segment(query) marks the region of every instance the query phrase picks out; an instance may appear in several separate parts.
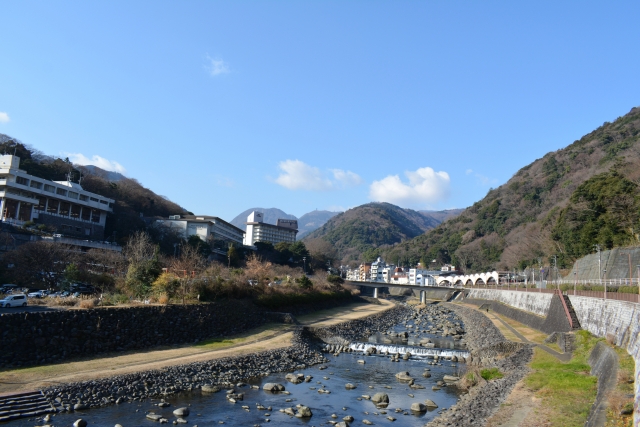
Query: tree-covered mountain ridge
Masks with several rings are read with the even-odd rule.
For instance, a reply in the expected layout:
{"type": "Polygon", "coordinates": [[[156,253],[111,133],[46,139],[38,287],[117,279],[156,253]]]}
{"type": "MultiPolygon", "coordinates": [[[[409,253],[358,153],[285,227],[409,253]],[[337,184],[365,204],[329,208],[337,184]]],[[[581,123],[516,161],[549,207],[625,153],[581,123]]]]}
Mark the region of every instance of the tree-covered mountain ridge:
{"type": "Polygon", "coordinates": [[[390,259],[434,259],[439,263],[452,263],[467,271],[480,271],[490,269],[508,270],[519,269],[529,266],[550,265],[550,259],[556,256],[559,268],[568,268],[575,259],[594,251],[594,245],[599,244],[603,249],[639,244],[640,227],[640,108],[633,108],[630,112],[611,123],[608,122],[564,148],[550,153],[519,170],[506,184],[489,191],[487,195],[456,217],[409,241],[384,250],[381,254],[390,259]]]}
{"type": "Polygon", "coordinates": [[[303,239],[305,243],[312,251],[325,253],[342,263],[351,263],[361,261],[369,261],[378,256],[381,248],[407,241],[438,225],[441,221],[436,219],[457,214],[456,210],[437,212],[420,212],[409,209],[404,209],[388,203],[375,203],[366,204],[350,209],[331,218],[326,223],[303,239]]]}

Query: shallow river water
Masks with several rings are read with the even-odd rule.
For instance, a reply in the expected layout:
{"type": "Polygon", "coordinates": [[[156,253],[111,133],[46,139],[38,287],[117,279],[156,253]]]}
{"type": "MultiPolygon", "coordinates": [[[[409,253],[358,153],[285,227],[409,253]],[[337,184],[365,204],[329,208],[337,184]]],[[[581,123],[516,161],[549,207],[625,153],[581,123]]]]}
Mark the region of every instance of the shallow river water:
{"type": "MultiPolygon", "coordinates": [[[[177,418],[171,412],[178,407],[190,406],[190,413],[187,425],[210,426],[222,424],[237,426],[271,425],[280,426],[330,426],[329,421],[342,421],[343,417],[350,415],[356,419],[352,425],[361,425],[365,418],[376,425],[421,426],[438,415],[438,411],[455,404],[459,396],[458,390],[451,386],[435,391],[431,388],[446,375],[459,375],[464,365],[441,360],[441,366],[428,364],[434,361],[430,358],[393,362],[390,357],[380,355],[366,356],[361,353],[342,353],[338,357],[326,353],[329,362],[323,365],[314,366],[295,372],[313,376],[312,381],[293,384],[284,380],[285,373],[249,380],[248,385],[236,388],[237,393],[244,393],[244,400],[231,404],[225,397],[225,390],[214,394],[204,394],[199,391],[166,397],[171,406],[164,408],[155,406],[160,400],[152,399],[67,414],[63,413],[54,416],[51,422],[55,427],[70,426],[79,418],[85,419],[90,427],[97,426],[113,427],[117,423],[125,427],[159,425],[145,418],[145,414],[150,411],[165,416],[171,424],[177,418]],[[313,413],[312,417],[304,419],[292,417],[278,411],[299,404],[308,406],[313,413]],[[388,393],[390,404],[386,409],[379,409],[369,400],[363,399],[362,395],[373,395],[378,392],[388,393]],[[424,403],[425,399],[432,399],[440,408],[420,414],[413,413],[409,408],[413,402],[424,403]],[[396,380],[395,374],[401,371],[408,371],[418,384],[423,385],[425,389],[411,389],[408,384],[396,380]],[[290,394],[273,394],[262,390],[262,385],[268,382],[276,382],[284,385],[290,394]],[[358,388],[351,390],[345,390],[346,383],[353,383],[358,388]],[[273,408],[269,411],[256,409],[257,404],[273,408]],[[431,378],[425,378],[421,375],[428,368],[431,374],[431,378]],[[317,393],[320,388],[328,389],[331,393],[317,393]],[[388,415],[397,418],[395,422],[388,420],[388,415]],[[260,389],[253,389],[249,385],[259,385],[260,389]],[[249,406],[248,410],[242,409],[243,404],[249,406]],[[365,360],[366,364],[360,364],[357,360],[365,360]],[[401,408],[402,412],[396,412],[396,408],[401,408]]],[[[46,424],[38,419],[22,419],[3,424],[9,427],[30,427],[46,424]]],[[[453,343],[443,343],[445,348],[453,348],[453,343]]]]}

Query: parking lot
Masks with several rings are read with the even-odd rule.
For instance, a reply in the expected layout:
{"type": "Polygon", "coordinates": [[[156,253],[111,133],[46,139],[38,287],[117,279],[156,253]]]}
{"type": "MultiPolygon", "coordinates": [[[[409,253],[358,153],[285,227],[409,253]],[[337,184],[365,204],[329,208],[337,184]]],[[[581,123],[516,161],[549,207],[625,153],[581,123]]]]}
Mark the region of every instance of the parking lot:
{"type": "Polygon", "coordinates": [[[0,314],[22,313],[23,312],[27,313],[32,312],[43,312],[50,311],[65,310],[61,307],[53,307],[30,305],[28,305],[24,307],[12,307],[6,308],[0,307],[0,314]]]}

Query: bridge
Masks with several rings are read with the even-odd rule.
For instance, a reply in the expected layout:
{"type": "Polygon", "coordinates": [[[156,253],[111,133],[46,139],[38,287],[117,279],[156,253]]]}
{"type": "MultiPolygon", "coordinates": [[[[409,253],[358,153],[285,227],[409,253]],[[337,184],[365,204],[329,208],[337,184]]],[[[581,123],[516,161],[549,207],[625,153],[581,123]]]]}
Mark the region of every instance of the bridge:
{"type": "Polygon", "coordinates": [[[384,288],[409,289],[413,291],[419,291],[421,303],[426,303],[426,299],[435,299],[448,300],[454,297],[464,289],[462,287],[444,286],[425,286],[405,284],[398,284],[382,282],[358,281],[346,281],[347,284],[364,287],[373,288],[373,298],[379,298],[379,289],[384,288]]]}

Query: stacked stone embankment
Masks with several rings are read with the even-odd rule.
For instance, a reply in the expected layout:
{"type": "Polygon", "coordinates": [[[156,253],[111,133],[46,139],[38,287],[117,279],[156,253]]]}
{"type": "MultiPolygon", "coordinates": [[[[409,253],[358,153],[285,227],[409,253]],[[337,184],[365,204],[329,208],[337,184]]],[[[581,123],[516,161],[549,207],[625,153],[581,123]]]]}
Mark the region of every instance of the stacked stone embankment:
{"type": "Polygon", "coordinates": [[[320,353],[310,348],[302,330],[298,329],[294,334],[292,345],[287,348],[265,351],[248,355],[169,367],[164,369],[117,376],[101,379],[67,384],[42,390],[46,397],[62,411],[68,411],[105,406],[116,403],[137,401],[153,397],[163,397],[182,392],[186,392],[204,388],[211,390],[216,386],[228,388],[247,378],[265,376],[273,373],[291,371],[327,361],[320,353]]]}
{"type": "Polygon", "coordinates": [[[195,305],[148,306],[125,308],[104,308],[84,310],[66,310],[47,312],[4,314],[0,315],[0,337],[3,344],[0,348],[0,367],[11,367],[50,363],[80,356],[91,356],[102,353],[144,349],[160,346],[193,343],[207,338],[236,334],[265,323],[267,319],[265,312],[248,301],[237,300],[195,305]]]}
{"type": "Polygon", "coordinates": [[[534,354],[530,345],[508,342],[501,333],[486,316],[474,310],[451,304],[445,304],[451,308],[462,318],[466,328],[466,335],[467,345],[471,352],[470,364],[478,368],[489,368],[496,367],[504,374],[503,378],[482,383],[470,389],[468,394],[462,396],[458,403],[442,413],[439,417],[426,425],[430,427],[469,427],[482,425],[487,418],[493,414],[510,393],[516,383],[522,379],[528,372],[526,365],[534,354]]]}

